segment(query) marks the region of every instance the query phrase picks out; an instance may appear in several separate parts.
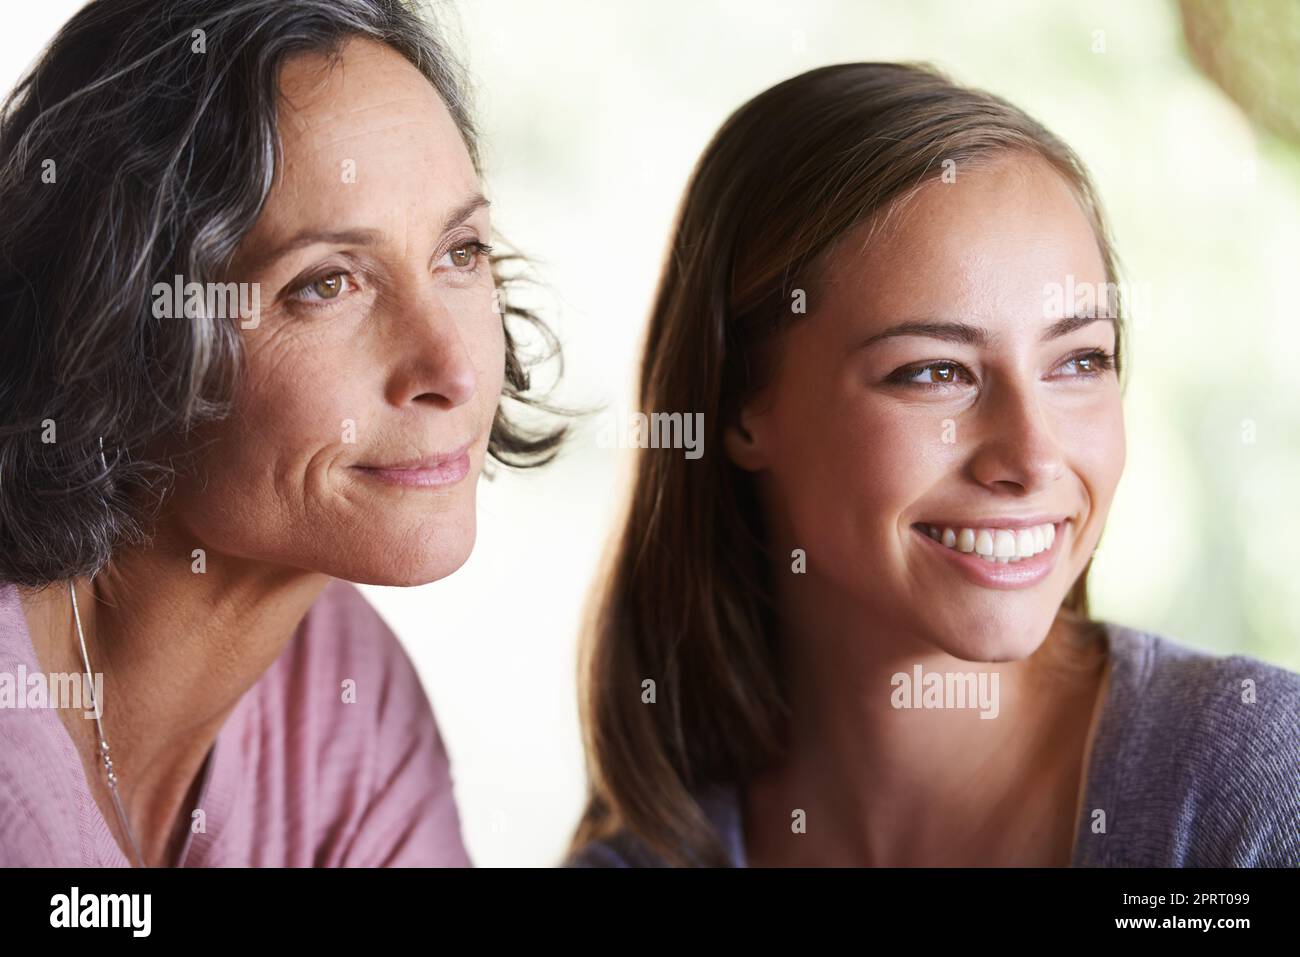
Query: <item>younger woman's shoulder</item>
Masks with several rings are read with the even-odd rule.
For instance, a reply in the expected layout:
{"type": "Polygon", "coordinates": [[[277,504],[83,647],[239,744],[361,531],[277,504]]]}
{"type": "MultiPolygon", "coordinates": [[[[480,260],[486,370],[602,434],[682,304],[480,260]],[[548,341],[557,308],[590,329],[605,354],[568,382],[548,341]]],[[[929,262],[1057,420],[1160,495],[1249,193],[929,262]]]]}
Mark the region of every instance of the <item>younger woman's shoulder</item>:
{"type": "Polygon", "coordinates": [[[1143,820],[1142,836],[1131,832],[1133,863],[1158,862],[1165,866],[1300,866],[1300,674],[1243,654],[1218,655],[1148,631],[1107,623],[1111,660],[1109,704],[1099,735],[1103,758],[1103,788],[1129,821],[1143,820]],[[1161,835],[1162,847],[1146,847],[1147,835],[1161,835]]]}
{"type": "MultiPolygon", "coordinates": [[[[690,795],[710,825],[731,867],[746,867],[739,787],[729,783],[715,783],[699,787],[690,795]]],[[[578,868],[625,868],[666,867],[670,865],[649,849],[644,842],[624,829],[606,838],[590,842],[570,854],[562,866],[578,868]]]]}
{"type": "MultiPolygon", "coordinates": [[[[1176,639],[1153,632],[1107,623],[1112,661],[1112,678],[1120,694],[1141,705],[1135,719],[1154,725],[1159,717],[1177,713],[1207,728],[1234,735],[1254,734],[1272,738],[1285,733],[1294,744],[1300,713],[1300,673],[1242,654],[1221,655],[1194,647],[1176,639]]],[[[1186,720],[1169,730],[1189,730],[1186,720]]],[[[1161,721],[1159,727],[1170,728],[1161,721]]]]}
{"type": "Polygon", "coordinates": [[[606,839],[592,841],[570,854],[562,865],[567,868],[627,868],[664,866],[663,862],[646,852],[639,843],[629,839],[627,835],[621,833],[606,839]]]}

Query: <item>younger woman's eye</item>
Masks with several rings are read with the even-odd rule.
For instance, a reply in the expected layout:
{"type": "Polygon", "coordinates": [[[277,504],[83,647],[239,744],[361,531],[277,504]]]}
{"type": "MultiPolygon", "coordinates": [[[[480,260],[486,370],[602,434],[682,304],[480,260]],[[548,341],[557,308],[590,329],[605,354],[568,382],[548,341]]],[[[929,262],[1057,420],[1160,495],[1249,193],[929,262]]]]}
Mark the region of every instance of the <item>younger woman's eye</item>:
{"type": "Polygon", "coordinates": [[[1083,353],[1070,357],[1062,363],[1062,367],[1073,364],[1078,371],[1067,375],[1066,377],[1100,377],[1114,368],[1114,355],[1101,349],[1094,349],[1083,353]]]}
{"type": "Polygon", "coordinates": [[[974,380],[960,364],[950,361],[938,361],[919,366],[906,367],[891,373],[887,381],[897,384],[914,385],[924,388],[939,388],[960,383],[959,375],[965,375],[968,381],[974,380]]]}

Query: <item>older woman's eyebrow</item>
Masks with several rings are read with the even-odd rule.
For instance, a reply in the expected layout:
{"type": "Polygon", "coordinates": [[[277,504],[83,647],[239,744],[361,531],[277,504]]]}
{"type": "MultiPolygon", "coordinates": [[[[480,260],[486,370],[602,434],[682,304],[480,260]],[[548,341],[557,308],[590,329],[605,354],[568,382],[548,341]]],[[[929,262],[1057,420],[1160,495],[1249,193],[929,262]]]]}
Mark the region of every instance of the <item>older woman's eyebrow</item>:
{"type": "Polygon", "coordinates": [[[448,213],[444,220],[442,231],[444,233],[460,225],[479,209],[489,207],[490,203],[482,194],[476,192],[467,197],[463,202],[448,213]]]}
{"type": "MultiPolygon", "coordinates": [[[[362,228],[337,230],[323,230],[312,227],[304,230],[294,235],[268,252],[263,259],[267,264],[274,263],[288,254],[301,248],[319,243],[362,246],[375,244],[383,237],[380,230],[362,228]]],[[[490,202],[480,193],[475,192],[449,211],[444,220],[439,233],[445,233],[463,223],[479,209],[490,206],[490,202]]]]}
{"type": "MultiPolygon", "coordinates": [[[[867,338],[855,346],[855,350],[865,348],[882,340],[902,336],[913,336],[982,347],[986,347],[997,338],[983,327],[966,323],[942,321],[907,321],[888,328],[867,338]]],[[[1114,317],[1103,315],[1066,316],[1054,322],[1041,334],[1040,341],[1047,342],[1060,338],[1097,321],[1115,322],[1114,317]]]]}
{"type": "Polygon", "coordinates": [[[272,263],[301,248],[319,243],[362,246],[376,243],[381,235],[378,230],[368,229],[323,230],[312,228],[302,231],[269,251],[265,257],[266,263],[272,263]]]}

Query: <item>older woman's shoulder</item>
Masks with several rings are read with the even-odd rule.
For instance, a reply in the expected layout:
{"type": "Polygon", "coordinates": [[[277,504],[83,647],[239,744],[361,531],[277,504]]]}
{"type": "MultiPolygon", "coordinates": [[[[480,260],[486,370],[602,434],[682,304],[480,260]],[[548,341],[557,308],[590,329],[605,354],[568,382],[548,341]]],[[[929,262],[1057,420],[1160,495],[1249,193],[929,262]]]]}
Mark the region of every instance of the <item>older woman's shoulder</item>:
{"type": "Polygon", "coordinates": [[[334,711],[333,704],[343,703],[354,707],[348,710],[370,716],[371,723],[381,724],[402,719],[400,713],[424,712],[432,719],[430,706],[416,667],[398,637],[355,584],[332,578],[310,607],[290,642],[268,673],[268,684],[281,686],[300,702],[317,701],[316,707],[334,711]]]}
{"type": "Polygon", "coordinates": [[[1300,674],[1250,656],[1213,654],[1160,634],[1107,623],[1111,665],[1108,707],[1098,734],[1103,780],[1097,783],[1130,821],[1143,820],[1142,834],[1129,833],[1133,863],[1158,862],[1166,866],[1300,865],[1300,674]]]}
{"type": "Polygon", "coordinates": [[[331,795],[337,806],[327,807],[319,796],[312,806],[319,832],[316,854],[322,866],[464,866],[470,863],[460,833],[447,749],[419,675],[397,637],[354,584],[331,579],[310,608],[286,650],[259,683],[262,705],[257,712],[270,722],[270,737],[295,749],[287,760],[315,785],[317,795],[331,795]]]}
{"type": "Polygon", "coordinates": [[[371,676],[395,666],[403,670],[410,665],[409,658],[393,631],[356,585],[339,579],[331,579],[308,610],[295,636],[296,652],[328,656],[337,664],[353,667],[355,674],[371,676]]]}
{"type": "Polygon", "coordinates": [[[392,634],[382,617],[364,596],[358,586],[350,582],[338,579],[330,579],[309,609],[307,621],[328,623],[332,630],[362,636],[379,633],[392,634]]]}

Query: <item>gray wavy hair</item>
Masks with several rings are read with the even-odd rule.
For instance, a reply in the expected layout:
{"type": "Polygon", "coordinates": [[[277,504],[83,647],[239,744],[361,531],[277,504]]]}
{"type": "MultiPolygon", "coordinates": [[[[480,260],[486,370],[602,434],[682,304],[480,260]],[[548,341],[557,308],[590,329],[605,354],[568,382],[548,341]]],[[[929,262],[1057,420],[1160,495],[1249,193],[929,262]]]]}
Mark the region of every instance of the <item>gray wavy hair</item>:
{"type": "MultiPolygon", "coordinates": [[[[201,316],[182,322],[154,319],[149,304],[153,283],[180,274],[199,282],[219,280],[270,191],[279,148],[276,124],[279,70],[288,55],[307,52],[336,54],[344,41],[360,35],[387,44],[419,69],[442,97],[478,169],[479,158],[462,69],[441,39],[432,10],[397,0],[94,0],[69,21],[0,108],[0,309],[5,345],[0,361],[0,580],[35,587],[99,571],[121,544],[146,541],[149,524],[184,460],[157,450],[228,412],[241,365],[240,335],[233,320],[201,316]],[[201,36],[207,55],[190,52],[201,36]]],[[[507,304],[501,296],[506,335],[505,400],[558,412],[528,392],[530,365],[558,356],[558,342],[535,315],[507,304]],[[542,353],[526,361],[508,321],[523,319],[544,342],[542,353]]],[[[556,454],[565,427],[530,428],[509,419],[503,400],[494,421],[487,452],[495,462],[518,467],[543,464],[556,454]]],[[[500,284],[520,278],[502,272],[509,255],[495,257],[491,266],[500,284]]]]}

